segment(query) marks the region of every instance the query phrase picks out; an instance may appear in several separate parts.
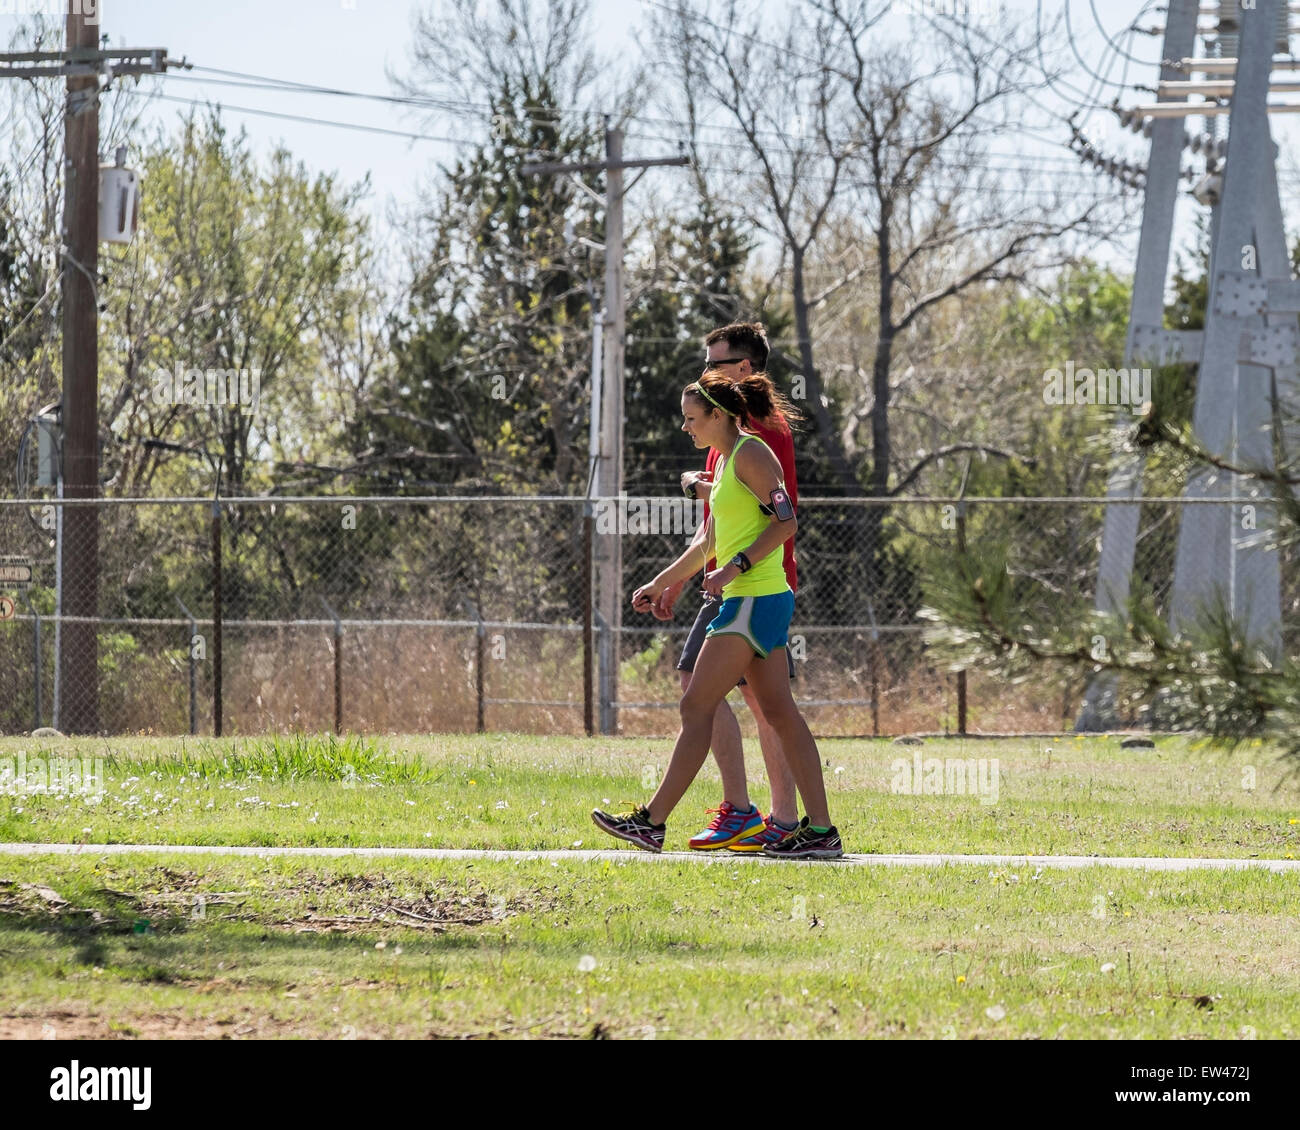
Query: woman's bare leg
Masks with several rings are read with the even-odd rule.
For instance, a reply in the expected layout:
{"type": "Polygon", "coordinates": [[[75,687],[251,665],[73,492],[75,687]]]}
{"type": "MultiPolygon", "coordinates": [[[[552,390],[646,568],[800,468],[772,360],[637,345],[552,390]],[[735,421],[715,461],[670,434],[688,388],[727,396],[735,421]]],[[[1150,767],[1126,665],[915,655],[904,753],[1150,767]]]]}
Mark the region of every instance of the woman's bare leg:
{"type": "Polygon", "coordinates": [[[764,659],[754,658],[745,673],[748,684],[754,691],[765,717],[779,737],[799,793],[803,799],[810,824],[820,827],[831,826],[820,758],[815,742],[792,697],[786,656],[783,648],[777,648],[764,659]]]}
{"type": "Polygon", "coordinates": [[[754,655],[753,648],[742,638],[735,635],[718,635],[706,639],[696,663],[689,685],[680,702],[681,727],[667,771],[648,807],[652,824],[663,824],[694,780],[708,755],[717,706],[745,671],[754,655]]]}

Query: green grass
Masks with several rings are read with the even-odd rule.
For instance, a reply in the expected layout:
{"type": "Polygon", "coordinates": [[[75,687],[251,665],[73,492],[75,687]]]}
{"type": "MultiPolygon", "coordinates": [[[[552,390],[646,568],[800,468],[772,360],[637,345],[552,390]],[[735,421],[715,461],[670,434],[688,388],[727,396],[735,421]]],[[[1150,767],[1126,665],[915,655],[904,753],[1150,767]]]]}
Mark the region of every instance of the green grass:
{"type": "Polygon", "coordinates": [[[749,1032],[796,1037],[1293,1039],[1300,1034],[1300,962],[1295,953],[1296,878],[1260,872],[1157,873],[946,867],[933,870],[764,865],[736,858],[703,863],[412,861],[401,862],[230,859],[176,856],[165,866],[141,857],[0,860],[0,948],[7,972],[0,990],[0,1037],[538,1037],[689,1038],[749,1032]]]}
{"type": "MultiPolygon", "coordinates": [[[[644,739],[590,739],[504,735],[371,739],[187,740],[154,738],[48,741],[0,738],[0,758],[68,756],[104,758],[105,794],[0,795],[0,841],[342,846],[420,846],[525,849],[612,846],[589,822],[589,809],[647,797],[669,759],[670,742],[644,739]]],[[[931,741],[918,748],[860,739],[821,742],[832,811],[849,851],[1295,858],[1300,855],[1300,787],[1272,752],[1254,746],[1231,758],[1197,749],[1187,738],[1161,738],[1154,749],[1122,750],[1116,737],[1056,740],[931,741]],[[898,759],[911,764],[914,757],[999,759],[997,804],[971,795],[909,795],[891,791],[898,759]]],[[[670,821],[668,847],[680,849],[721,795],[710,763],[670,821]]],[[[760,779],[752,794],[764,806],[768,794],[760,779]]]]}
{"type": "MultiPolygon", "coordinates": [[[[919,869],[763,864],[733,857],[678,861],[300,860],[187,856],[0,857],[0,1036],[90,1038],[291,1036],[337,1038],[443,1036],[672,1038],[731,1035],[740,1016],[747,1031],[799,1037],[1296,1038],[1300,1008],[1296,876],[1253,871],[1172,873],[961,866],[919,869]]],[[[0,739],[0,758],[102,757],[104,793],[0,794],[0,840],[17,841],[272,845],[399,845],[504,848],[611,847],[589,822],[590,807],[646,797],[668,760],[668,742],[488,735],[347,740],[0,739]]],[[[1300,856],[1300,789],[1271,752],[1255,746],[1228,760],[1180,737],[1160,739],[1154,749],[1125,750],[1114,738],[929,742],[921,748],[852,740],[821,743],[833,811],[850,851],[1261,857],[1300,856]],[[917,751],[924,758],[998,758],[997,803],[969,795],[905,795],[890,787],[917,751]]],[[[719,796],[716,774],[706,769],[669,825],[669,848],[681,848],[719,796]]]]}

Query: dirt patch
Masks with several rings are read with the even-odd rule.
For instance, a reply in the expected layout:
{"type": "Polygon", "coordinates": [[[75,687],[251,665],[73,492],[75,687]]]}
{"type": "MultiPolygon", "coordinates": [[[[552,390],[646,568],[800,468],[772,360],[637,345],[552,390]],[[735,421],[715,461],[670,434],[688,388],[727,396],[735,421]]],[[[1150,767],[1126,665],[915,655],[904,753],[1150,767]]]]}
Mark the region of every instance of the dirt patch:
{"type": "Polygon", "coordinates": [[[537,893],[511,898],[491,893],[473,878],[463,885],[440,879],[417,895],[401,892],[397,884],[381,876],[359,876],[325,877],[306,875],[291,889],[295,895],[311,894],[319,901],[308,905],[306,913],[281,920],[273,924],[299,933],[314,932],[349,933],[385,925],[442,933],[453,927],[470,927],[502,921],[525,911],[550,908],[550,899],[542,906],[537,893]],[[341,902],[350,913],[332,912],[337,904],[341,902]]]}
{"type": "Polygon", "coordinates": [[[213,1019],[166,1013],[135,1014],[115,1019],[62,1009],[0,1015],[0,1039],[48,1040],[217,1039],[252,1039],[285,1038],[302,1034],[300,1025],[243,1010],[236,1016],[213,1019]]]}
{"type": "Polygon", "coordinates": [[[79,907],[49,886],[0,879],[0,915],[14,915],[38,922],[60,921],[77,929],[116,933],[171,933],[194,928],[197,921],[235,920],[300,933],[346,933],[396,927],[439,933],[503,921],[525,912],[553,909],[554,896],[540,889],[508,897],[490,891],[475,879],[464,881],[437,880],[416,893],[386,877],[366,875],[326,876],[304,873],[286,885],[257,890],[258,909],[247,909],[252,890],[204,890],[196,873],[157,867],[144,874],[136,890],[120,890],[105,885],[92,892],[103,907],[79,907]]]}

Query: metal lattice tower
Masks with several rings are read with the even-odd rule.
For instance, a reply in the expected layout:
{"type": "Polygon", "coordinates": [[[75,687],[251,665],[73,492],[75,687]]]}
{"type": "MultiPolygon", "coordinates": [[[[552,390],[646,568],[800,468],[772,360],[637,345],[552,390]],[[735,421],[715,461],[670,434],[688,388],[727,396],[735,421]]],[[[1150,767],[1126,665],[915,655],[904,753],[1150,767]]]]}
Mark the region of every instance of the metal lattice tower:
{"type": "MultiPolygon", "coordinates": [[[[1279,394],[1285,399],[1296,382],[1296,313],[1300,297],[1291,278],[1276,177],[1276,149],[1268,129],[1274,52],[1288,52],[1286,0],[1262,0],[1243,10],[1232,0],[1214,6],[1220,27],[1206,36],[1209,59],[1192,59],[1199,0],[1170,0],[1158,102],[1126,113],[1148,123],[1151,150],[1124,364],[1155,367],[1173,361],[1198,361],[1194,430],[1208,451],[1236,466],[1273,467],[1273,417],[1279,394]],[[1164,330],[1163,305],[1176,200],[1184,116],[1222,114],[1222,105],[1187,102],[1189,93],[1231,94],[1226,154],[1218,174],[1214,162],[1221,146],[1202,143],[1209,156],[1207,177],[1197,189],[1198,199],[1212,204],[1210,282],[1204,332],[1164,330]],[[1238,76],[1233,83],[1183,81],[1184,75],[1238,76]]],[[[1169,617],[1174,628],[1191,624],[1205,607],[1222,602],[1252,640],[1276,658],[1281,652],[1280,570],[1272,535],[1277,520],[1259,482],[1219,471],[1194,472],[1185,489],[1175,564],[1169,617]],[[1223,500],[1224,505],[1198,505],[1199,500],[1223,500]]],[[[1095,606],[1102,613],[1120,613],[1127,602],[1139,527],[1143,458],[1136,453],[1123,458],[1110,474],[1095,606]]],[[[1076,729],[1106,729],[1116,722],[1115,676],[1103,673],[1090,684],[1076,729]]]]}

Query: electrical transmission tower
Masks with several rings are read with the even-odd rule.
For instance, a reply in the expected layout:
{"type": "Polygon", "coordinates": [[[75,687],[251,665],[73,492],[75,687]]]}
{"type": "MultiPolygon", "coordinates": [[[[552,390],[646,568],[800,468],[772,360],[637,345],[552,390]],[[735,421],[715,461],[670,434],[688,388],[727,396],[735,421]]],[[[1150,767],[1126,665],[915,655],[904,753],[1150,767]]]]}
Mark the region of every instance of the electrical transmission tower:
{"type": "MultiPolygon", "coordinates": [[[[1256,0],[1248,7],[1229,0],[1209,4],[1203,12],[1217,18],[1217,30],[1203,33],[1208,57],[1193,57],[1201,0],[1170,0],[1157,102],[1124,110],[1120,119],[1149,135],[1151,144],[1125,359],[1126,366],[1197,362],[1194,433],[1209,452],[1229,465],[1273,469],[1276,408],[1295,389],[1300,285],[1292,282],[1280,204],[1269,115],[1300,110],[1294,103],[1269,103],[1269,92],[1300,90],[1300,83],[1273,81],[1274,69],[1296,70],[1294,61],[1274,63],[1274,53],[1290,54],[1287,0],[1256,0]],[[1212,211],[1209,293],[1203,331],[1165,330],[1163,312],[1182,149],[1189,144],[1206,155],[1207,170],[1192,194],[1212,211]],[[1181,123],[1196,115],[1211,122],[1228,115],[1226,150],[1212,132],[1192,145],[1181,123]]],[[[1281,578],[1274,534],[1276,516],[1259,482],[1216,469],[1193,472],[1184,490],[1170,606],[1171,626],[1186,628],[1207,608],[1222,604],[1253,642],[1277,659],[1281,653],[1281,578]]],[[[1143,458],[1134,453],[1121,458],[1110,475],[1095,602],[1097,612],[1122,615],[1127,602],[1139,530],[1143,458]]],[[[1106,672],[1092,680],[1075,727],[1081,730],[1109,729],[1117,723],[1116,677],[1106,672]]]]}

